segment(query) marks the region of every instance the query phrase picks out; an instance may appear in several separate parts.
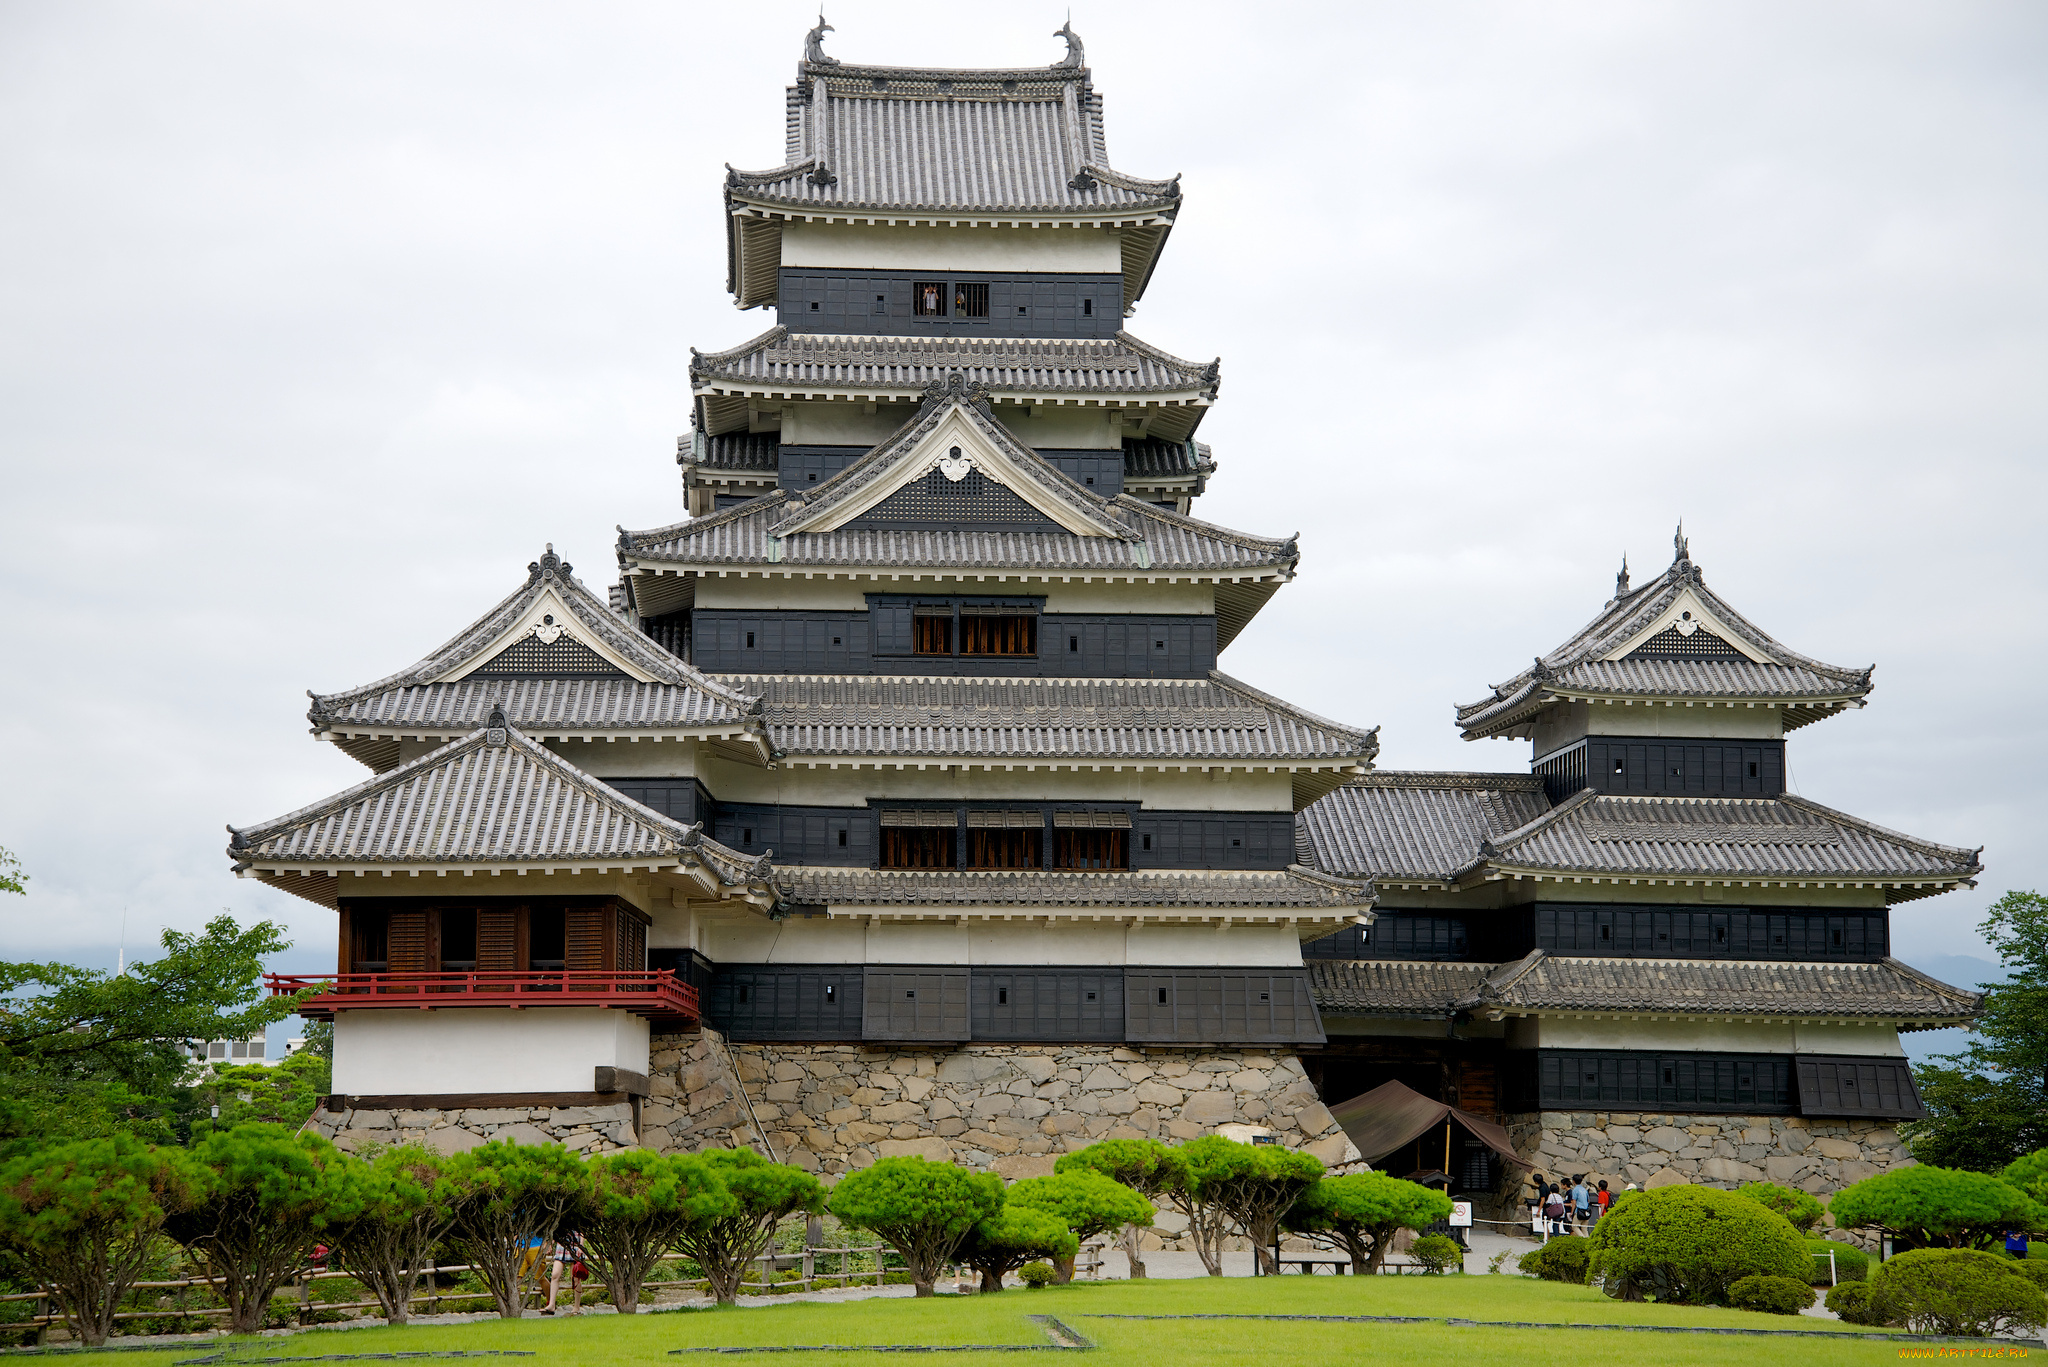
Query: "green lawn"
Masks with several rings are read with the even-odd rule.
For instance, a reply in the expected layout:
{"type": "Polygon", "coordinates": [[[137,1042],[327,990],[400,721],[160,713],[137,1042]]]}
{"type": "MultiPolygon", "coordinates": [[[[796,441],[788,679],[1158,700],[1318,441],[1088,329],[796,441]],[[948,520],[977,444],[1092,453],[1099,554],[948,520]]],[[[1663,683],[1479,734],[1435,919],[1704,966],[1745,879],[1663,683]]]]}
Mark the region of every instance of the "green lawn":
{"type": "MultiPolygon", "coordinates": [[[[721,1345],[1045,1343],[1027,1314],[1053,1315],[1099,1345],[1088,1361],[1099,1366],[1162,1367],[1185,1362],[1314,1367],[1366,1358],[1393,1364],[1501,1360],[1566,1367],[1639,1367],[1643,1364],[1740,1364],[1744,1367],[1897,1362],[1897,1347],[1868,1340],[1657,1335],[1590,1331],[1231,1320],[1146,1321],[1093,1318],[1111,1314],[1361,1314],[1434,1316],[1555,1323],[1660,1324],[1780,1329],[1828,1329],[1832,1321],[1615,1302],[1588,1288],[1499,1276],[1460,1277],[1298,1278],[1093,1283],[1036,1292],[1013,1289],[996,1295],[672,1312],[626,1319],[610,1315],[396,1329],[308,1331],[297,1336],[235,1341],[238,1356],[305,1357],[450,1349],[536,1349],[535,1367],[604,1367],[707,1362],[708,1355],[667,1356],[671,1348],[721,1345]]],[[[167,1367],[172,1359],[219,1349],[195,1346],[155,1352],[66,1356],[89,1367],[167,1367]]],[[[803,1355],[804,1363],[900,1363],[900,1356],[858,1352],[803,1355]]]]}

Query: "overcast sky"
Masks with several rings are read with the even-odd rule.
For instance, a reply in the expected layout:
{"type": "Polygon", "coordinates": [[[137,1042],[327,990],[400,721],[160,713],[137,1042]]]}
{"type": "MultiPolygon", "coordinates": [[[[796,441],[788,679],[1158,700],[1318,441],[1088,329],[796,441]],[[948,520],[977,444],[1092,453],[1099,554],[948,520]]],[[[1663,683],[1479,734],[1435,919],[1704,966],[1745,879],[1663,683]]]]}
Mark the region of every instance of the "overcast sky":
{"type": "MultiPolygon", "coordinates": [[[[1222,467],[1196,514],[1258,534],[1302,533],[1303,571],[1223,657],[1226,670],[1334,718],[1383,726],[1383,767],[1522,768],[1525,744],[1459,741],[1451,714],[1596,613],[1625,551],[1640,580],[1663,568],[1681,515],[1709,585],[1792,648],[1834,663],[1879,666],[1871,708],[1795,733],[1790,762],[1799,793],[1921,837],[1987,849],[1984,885],[1898,910],[1898,952],[1967,982],[1982,908],[2004,888],[2048,886],[2041,843],[2044,439],[2048,425],[2048,10],[2033,3],[1077,4],[1117,166],[1144,177],[1182,173],[1187,205],[1131,330],[1183,357],[1223,357],[1222,401],[1201,427],[1222,467]]],[[[811,12],[801,4],[113,4],[0,0],[0,585],[0,841],[26,862],[32,893],[0,909],[5,955],[112,965],[125,909],[131,953],[223,909],[287,923],[302,967],[331,963],[332,913],[229,876],[222,829],[283,813],[367,776],[307,733],[304,691],[350,688],[410,664],[512,589],[550,540],[595,588],[615,578],[614,529],[680,518],[674,439],[688,424],[687,348],[728,348],[773,324],[724,296],[721,170],[782,161],[782,102],[811,12]]],[[[1050,64],[1064,7],[840,3],[827,50],[847,61],[974,66],[1050,64]]]]}

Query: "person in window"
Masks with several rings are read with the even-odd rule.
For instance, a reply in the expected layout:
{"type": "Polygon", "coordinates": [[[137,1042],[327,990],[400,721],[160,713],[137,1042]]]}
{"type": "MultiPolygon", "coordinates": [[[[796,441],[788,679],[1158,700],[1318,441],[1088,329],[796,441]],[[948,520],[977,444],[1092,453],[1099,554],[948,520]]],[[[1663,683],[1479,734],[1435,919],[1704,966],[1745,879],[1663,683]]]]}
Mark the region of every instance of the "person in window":
{"type": "Polygon", "coordinates": [[[921,312],[927,316],[936,315],[939,311],[939,304],[940,296],[938,288],[935,284],[927,284],[922,290],[922,305],[921,312]]]}

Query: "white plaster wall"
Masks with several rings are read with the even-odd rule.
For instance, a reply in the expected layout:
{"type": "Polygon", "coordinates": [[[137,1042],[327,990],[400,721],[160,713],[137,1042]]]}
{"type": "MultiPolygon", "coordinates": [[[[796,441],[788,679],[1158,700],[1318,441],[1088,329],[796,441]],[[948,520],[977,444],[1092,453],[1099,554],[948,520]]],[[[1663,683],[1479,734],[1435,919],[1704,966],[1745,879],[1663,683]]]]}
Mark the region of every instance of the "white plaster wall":
{"type": "Polygon", "coordinates": [[[696,772],[698,751],[704,743],[695,739],[659,740],[650,737],[641,739],[553,740],[543,742],[549,749],[588,774],[605,776],[668,777],[688,776],[696,772]]]}
{"type": "Polygon", "coordinates": [[[848,402],[791,402],[783,404],[780,439],[783,444],[804,445],[856,445],[870,447],[877,445],[895,432],[916,413],[916,405],[886,404],[867,405],[848,402]]]}
{"type": "MultiPolygon", "coordinates": [[[[1045,596],[1047,612],[1146,614],[1210,614],[1214,612],[1214,585],[1203,583],[1015,583],[996,581],[967,587],[965,593],[1045,596]]],[[[900,581],[860,578],[706,578],[697,583],[697,607],[732,609],[865,611],[867,593],[910,593],[916,586],[900,581]]],[[[943,591],[963,592],[957,586],[943,591]]]]}
{"type": "Polygon", "coordinates": [[[358,1095],[592,1091],[596,1066],[613,1066],[646,1075],[649,1068],[649,1024],[644,1018],[622,1010],[538,1007],[517,1011],[506,1008],[372,1010],[356,1008],[335,1013],[333,1089],[340,1093],[358,1095]]]}
{"type": "Polygon", "coordinates": [[[1576,1020],[1551,1018],[1537,1022],[1537,1048],[1644,1049],[1684,1051],[1833,1054],[1904,1057],[1896,1028],[1886,1024],[1807,1024],[1724,1022],[1576,1020]]]}
{"type": "Polygon", "coordinates": [[[1774,707],[1733,708],[1696,705],[1656,706],[1571,703],[1548,707],[1533,730],[1532,757],[1540,757],[1587,735],[1657,738],[1728,739],[1780,739],[1784,736],[1782,711],[1774,707]]]}
{"type": "Polygon", "coordinates": [[[1038,272],[1120,273],[1123,266],[1119,231],[1106,228],[941,228],[789,223],[783,229],[780,261],[783,266],[882,270],[916,268],[1038,272]]]}
{"type": "Polygon", "coordinates": [[[1010,433],[1023,443],[1034,448],[1089,450],[1120,450],[1125,432],[1121,411],[1098,407],[1040,404],[1027,407],[1003,403],[995,408],[996,417],[1010,433]]]}
{"type": "Polygon", "coordinates": [[[338,896],[347,897],[525,898],[546,895],[589,896],[617,896],[643,911],[650,911],[655,892],[642,878],[613,873],[516,873],[440,876],[430,872],[423,876],[402,873],[392,876],[345,873],[338,877],[338,896]]]}
{"type": "Polygon", "coordinates": [[[951,766],[920,770],[811,769],[786,766],[765,770],[707,756],[699,771],[707,787],[723,801],[798,803],[835,806],[858,805],[885,797],[902,800],[952,800],[1135,801],[1157,810],[1293,811],[1292,778],[1288,773],[1229,773],[1219,780],[1206,773],[1027,771],[963,771],[951,766]]]}
{"type": "MultiPolygon", "coordinates": [[[[1299,937],[1287,926],[1266,927],[1092,923],[991,923],[974,919],[870,924],[863,909],[854,908],[839,916],[793,918],[777,923],[706,923],[703,951],[715,961],[757,963],[830,963],[984,965],[1021,964],[1225,967],[1244,966],[1298,967],[1301,963],[1299,937]]],[[[944,914],[944,908],[922,909],[944,914]]]]}
{"type": "Polygon", "coordinates": [[[1801,1024],[1795,1026],[1795,1053],[1856,1055],[1893,1058],[1905,1057],[1898,1030],[1893,1026],[1882,1024],[1801,1024]]]}

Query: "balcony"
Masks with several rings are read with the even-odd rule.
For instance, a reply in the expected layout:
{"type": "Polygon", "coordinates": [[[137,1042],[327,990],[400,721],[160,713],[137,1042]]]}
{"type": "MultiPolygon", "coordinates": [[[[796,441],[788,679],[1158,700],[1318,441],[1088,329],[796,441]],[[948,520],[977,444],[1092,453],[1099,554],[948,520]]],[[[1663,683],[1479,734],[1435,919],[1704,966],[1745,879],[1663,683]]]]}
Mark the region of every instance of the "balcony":
{"type": "Polygon", "coordinates": [[[504,1008],[515,1010],[568,1007],[621,1009],[662,1023],[670,1029],[695,1028],[700,1018],[698,991],[669,971],[616,972],[612,971],[497,971],[265,975],[265,983],[272,995],[292,995],[310,988],[318,991],[299,1005],[301,1017],[331,1021],[338,1010],[365,1008],[381,1009],[504,1008]]]}

